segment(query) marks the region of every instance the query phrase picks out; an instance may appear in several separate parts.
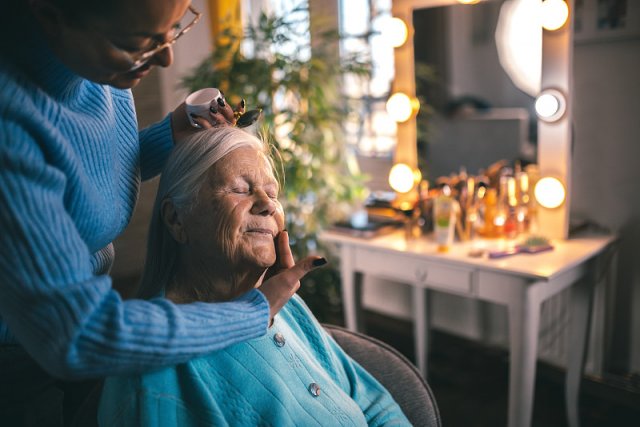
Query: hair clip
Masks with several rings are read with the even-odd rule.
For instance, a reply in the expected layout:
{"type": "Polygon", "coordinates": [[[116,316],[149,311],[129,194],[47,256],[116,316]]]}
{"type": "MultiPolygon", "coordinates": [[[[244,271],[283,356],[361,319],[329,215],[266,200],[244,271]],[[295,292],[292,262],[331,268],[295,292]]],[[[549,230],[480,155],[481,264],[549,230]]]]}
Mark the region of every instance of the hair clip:
{"type": "Polygon", "coordinates": [[[255,123],[261,117],[262,111],[261,109],[252,109],[242,114],[237,118],[236,125],[237,127],[242,128],[247,127],[255,123]]]}

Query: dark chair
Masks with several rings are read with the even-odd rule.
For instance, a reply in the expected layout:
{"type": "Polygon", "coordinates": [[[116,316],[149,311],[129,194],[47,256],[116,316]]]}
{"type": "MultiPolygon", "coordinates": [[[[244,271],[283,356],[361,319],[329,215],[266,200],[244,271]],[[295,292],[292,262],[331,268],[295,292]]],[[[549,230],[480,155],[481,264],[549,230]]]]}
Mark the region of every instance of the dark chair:
{"type": "Polygon", "coordinates": [[[413,364],[392,347],[374,338],[336,326],[324,324],[325,329],[348,354],[376,378],[390,392],[409,420],[414,426],[429,427],[441,427],[441,421],[436,401],[430,388],[413,364]]]}

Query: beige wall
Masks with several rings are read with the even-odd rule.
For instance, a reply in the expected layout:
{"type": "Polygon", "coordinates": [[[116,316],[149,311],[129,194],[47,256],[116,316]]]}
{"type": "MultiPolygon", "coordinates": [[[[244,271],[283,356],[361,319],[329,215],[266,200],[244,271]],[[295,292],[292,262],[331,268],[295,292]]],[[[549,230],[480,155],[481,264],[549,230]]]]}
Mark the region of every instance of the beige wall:
{"type": "Polygon", "coordinates": [[[572,211],[596,222],[620,234],[621,238],[620,250],[617,265],[617,279],[613,294],[612,327],[611,331],[612,345],[611,361],[615,366],[629,366],[632,371],[640,372],[640,255],[640,124],[640,82],[637,71],[640,67],[640,39],[576,45],[574,54],[575,128],[572,211]]]}

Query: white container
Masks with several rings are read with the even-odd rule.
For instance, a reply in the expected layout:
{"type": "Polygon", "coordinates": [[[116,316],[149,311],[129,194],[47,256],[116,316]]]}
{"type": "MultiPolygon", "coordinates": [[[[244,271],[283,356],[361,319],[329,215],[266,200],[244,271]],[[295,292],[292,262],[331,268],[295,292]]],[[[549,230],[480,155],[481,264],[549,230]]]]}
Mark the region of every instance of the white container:
{"type": "Polygon", "coordinates": [[[224,97],[218,88],[205,88],[194,92],[187,96],[185,100],[186,112],[189,120],[192,126],[197,127],[199,125],[193,120],[192,115],[198,116],[207,119],[209,118],[212,103],[217,111],[219,99],[224,100],[224,97]]]}

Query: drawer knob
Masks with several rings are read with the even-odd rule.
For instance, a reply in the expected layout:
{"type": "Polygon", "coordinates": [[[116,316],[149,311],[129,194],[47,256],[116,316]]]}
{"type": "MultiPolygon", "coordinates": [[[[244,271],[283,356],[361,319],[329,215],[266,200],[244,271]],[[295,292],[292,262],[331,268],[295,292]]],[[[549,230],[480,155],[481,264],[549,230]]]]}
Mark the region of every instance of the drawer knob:
{"type": "Polygon", "coordinates": [[[417,269],[415,273],[418,282],[423,283],[426,281],[428,274],[429,273],[425,270],[421,269],[417,269]]]}

